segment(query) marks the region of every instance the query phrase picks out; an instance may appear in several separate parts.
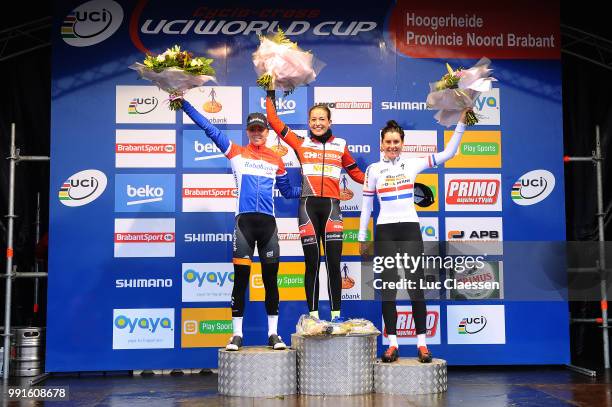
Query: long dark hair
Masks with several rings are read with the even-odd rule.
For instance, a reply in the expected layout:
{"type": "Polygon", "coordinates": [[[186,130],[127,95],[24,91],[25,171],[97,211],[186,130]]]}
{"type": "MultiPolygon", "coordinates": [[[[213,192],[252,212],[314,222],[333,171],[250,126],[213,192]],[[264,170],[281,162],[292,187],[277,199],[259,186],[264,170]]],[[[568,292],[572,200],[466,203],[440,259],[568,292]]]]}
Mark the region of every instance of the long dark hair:
{"type": "Polygon", "coordinates": [[[315,104],[309,109],[308,113],[308,117],[309,119],[312,111],[312,110],[316,109],[320,109],[325,111],[329,120],[331,120],[331,112],[328,106],[327,106],[323,104],[315,104]]]}
{"type": "Polygon", "coordinates": [[[385,134],[389,132],[398,132],[403,143],[404,137],[404,132],[402,127],[394,120],[390,120],[386,122],[386,126],[381,130],[381,141],[384,140],[385,134]]]}

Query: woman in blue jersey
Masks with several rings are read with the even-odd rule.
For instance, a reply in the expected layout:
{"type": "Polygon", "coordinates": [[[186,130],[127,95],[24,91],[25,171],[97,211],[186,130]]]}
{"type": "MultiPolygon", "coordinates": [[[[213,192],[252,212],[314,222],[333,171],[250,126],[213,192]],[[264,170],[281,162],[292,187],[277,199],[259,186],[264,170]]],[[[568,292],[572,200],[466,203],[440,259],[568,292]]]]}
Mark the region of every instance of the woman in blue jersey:
{"type": "Polygon", "coordinates": [[[279,245],[275,218],[273,194],[275,184],[285,198],[300,198],[301,187],[291,187],[283,162],[277,154],[265,146],[267,136],[269,131],[266,116],[260,113],[252,113],[248,115],[246,132],[249,140],[248,146],[235,145],[228,137],[212,124],[187,101],[182,100],[182,109],[206,134],[226,157],[230,160],[238,191],[233,246],[234,283],[231,301],[233,329],[233,335],[225,349],[235,351],[241,349],[243,340],[242,323],[244,308],[244,299],[249,280],[251,263],[256,243],[262,268],[262,275],[265,291],[265,304],[268,317],[268,345],[274,349],[285,349],[286,346],[277,332],[279,297],[277,282],[279,262],[279,245]]]}
{"type": "MultiPolygon", "coordinates": [[[[374,236],[376,256],[396,258],[396,254],[418,257],[423,253],[423,245],[418,216],[414,207],[414,185],[416,176],[425,169],[435,167],[450,159],[456,154],[465,126],[466,109],[462,114],[453,135],[444,151],[421,158],[401,158],[404,135],[403,129],[393,120],[387,122],[381,133],[381,149],[384,155],[380,161],[370,165],[367,169],[363,189],[363,199],[358,240],[364,243],[367,239],[367,226],[372,212],[374,195],[378,196],[380,211],[376,223],[374,236]]],[[[426,345],[426,309],[423,290],[419,286],[420,281],[424,281],[423,267],[418,267],[414,270],[406,270],[406,280],[414,282],[414,288],[408,289],[412,307],[412,313],[416,328],[418,361],[425,363],[431,362],[432,356],[426,345]]],[[[382,362],[394,362],[399,356],[399,347],[396,334],[397,317],[396,304],[396,289],[384,288],[382,292],[382,309],[385,326],[390,345],[383,355],[382,362]]],[[[397,282],[397,267],[383,267],[382,282],[397,282]]]]}

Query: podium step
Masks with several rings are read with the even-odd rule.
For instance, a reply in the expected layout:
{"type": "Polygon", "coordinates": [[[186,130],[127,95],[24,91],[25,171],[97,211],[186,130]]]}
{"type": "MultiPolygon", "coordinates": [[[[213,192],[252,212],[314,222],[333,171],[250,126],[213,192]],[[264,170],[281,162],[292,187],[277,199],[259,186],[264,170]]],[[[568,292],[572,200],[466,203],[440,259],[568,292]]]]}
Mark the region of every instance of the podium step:
{"type": "Polygon", "coordinates": [[[237,351],[227,351],[221,348],[218,352],[218,390],[219,394],[231,396],[256,397],[270,397],[297,394],[296,363],[296,351],[292,349],[280,350],[275,350],[265,347],[244,347],[237,351]]]}
{"type": "Polygon", "coordinates": [[[374,366],[374,389],[376,393],[394,394],[401,395],[415,395],[441,393],[447,391],[447,364],[445,360],[434,358],[431,363],[427,364],[421,363],[415,357],[411,358],[401,358],[394,363],[382,363],[379,359],[374,366]]]}
{"type": "Polygon", "coordinates": [[[376,358],[376,334],[363,336],[338,336],[316,337],[293,334],[291,341],[292,347],[297,350],[297,366],[298,390],[300,394],[317,395],[350,395],[370,393],[373,391],[373,368],[376,358]]]}

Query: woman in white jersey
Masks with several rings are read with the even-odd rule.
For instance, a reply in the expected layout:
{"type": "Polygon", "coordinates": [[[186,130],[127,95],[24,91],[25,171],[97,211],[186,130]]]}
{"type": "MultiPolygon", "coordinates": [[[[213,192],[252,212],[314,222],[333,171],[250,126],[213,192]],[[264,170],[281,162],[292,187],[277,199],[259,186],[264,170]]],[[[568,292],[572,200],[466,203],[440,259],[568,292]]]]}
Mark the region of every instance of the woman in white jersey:
{"type": "MultiPolygon", "coordinates": [[[[416,176],[425,169],[435,167],[453,157],[457,151],[465,126],[466,109],[461,116],[454,133],[444,151],[421,158],[401,158],[404,135],[403,129],[392,119],[381,131],[381,149],[384,154],[382,160],[370,165],[367,169],[363,189],[363,199],[358,240],[364,243],[367,239],[367,226],[372,212],[374,195],[378,196],[380,211],[376,224],[374,237],[376,256],[394,257],[393,267],[383,267],[382,282],[397,281],[397,269],[395,265],[396,254],[418,257],[423,253],[423,245],[418,216],[414,207],[414,185],[416,176]]],[[[424,280],[424,273],[421,266],[413,270],[406,270],[406,279],[413,284],[408,290],[411,302],[417,337],[417,350],[419,362],[430,363],[432,358],[426,344],[426,309],[423,290],[419,287],[419,282],[424,280]]],[[[382,307],[383,317],[390,345],[383,355],[382,362],[392,362],[398,359],[399,355],[396,333],[397,316],[396,305],[396,289],[384,288],[382,292],[382,307]]]]}

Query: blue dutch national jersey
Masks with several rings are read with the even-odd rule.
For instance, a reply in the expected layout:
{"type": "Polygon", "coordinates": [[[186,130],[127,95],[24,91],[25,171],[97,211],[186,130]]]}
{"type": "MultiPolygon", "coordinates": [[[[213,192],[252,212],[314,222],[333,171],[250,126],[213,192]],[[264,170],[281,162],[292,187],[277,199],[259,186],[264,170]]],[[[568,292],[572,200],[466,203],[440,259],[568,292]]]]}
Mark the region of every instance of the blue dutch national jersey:
{"type": "Polygon", "coordinates": [[[273,198],[275,185],[277,185],[282,195],[286,198],[298,198],[301,193],[301,187],[291,187],[284,165],[280,157],[270,149],[264,146],[256,146],[249,144],[245,147],[235,144],[224,134],[195,109],[188,101],[183,100],[183,111],[199,126],[203,129],[208,136],[230,161],[238,192],[237,198],[238,202],[236,214],[257,212],[274,216],[274,202],[273,198]]]}

